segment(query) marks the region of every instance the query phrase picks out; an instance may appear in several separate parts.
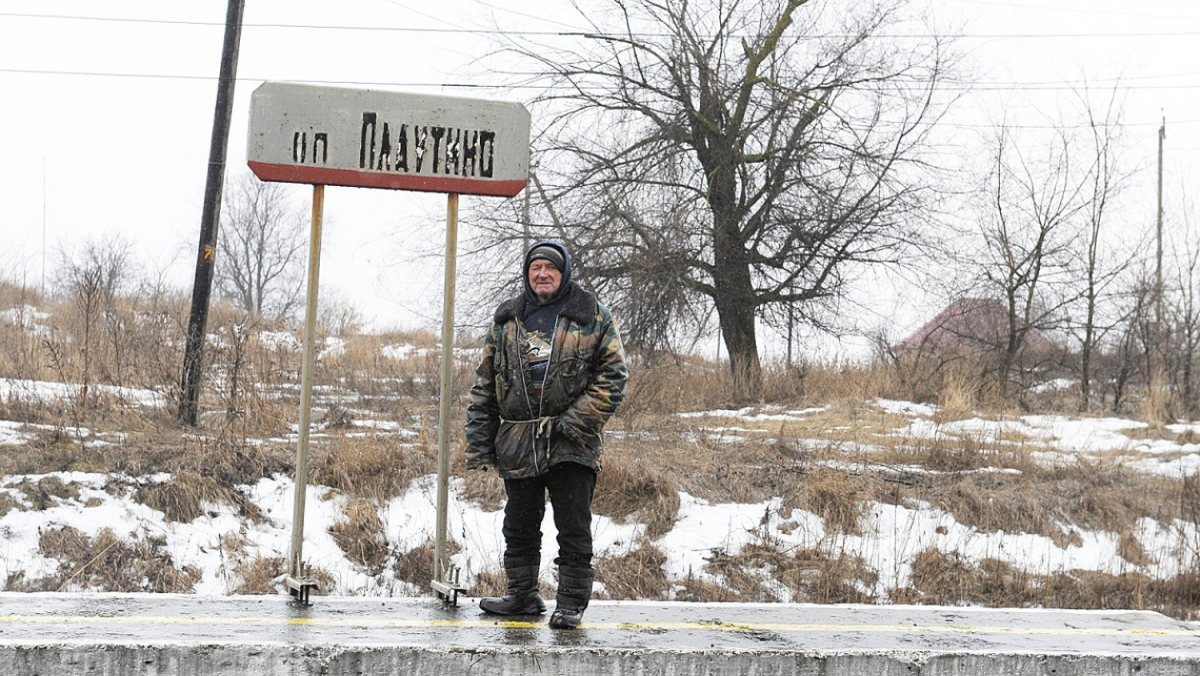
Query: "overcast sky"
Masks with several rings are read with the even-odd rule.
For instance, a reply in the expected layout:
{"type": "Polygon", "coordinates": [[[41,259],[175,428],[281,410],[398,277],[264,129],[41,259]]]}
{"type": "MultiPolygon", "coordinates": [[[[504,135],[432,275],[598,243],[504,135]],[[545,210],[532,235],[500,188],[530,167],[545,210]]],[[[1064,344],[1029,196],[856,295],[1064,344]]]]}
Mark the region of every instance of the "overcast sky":
{"type": "MultiPolygon", "coordinates": [[[[39,287],[44,254],[53,268],[57,248],[117,234],[136,243],[139,264],[189,288],[193,270],[227,1],[166,2],[146,0],[0,0],[0,113],[4,139],[0,149],[0,231],[6,246],[0,258],[7,279],[39,287]]],[[[1168,209],[1180,203],[1183,188],[1195,184],[1200,134],[1200,64],[1193,48],[1200,34],[1200,4],[1181,0],[1008,2],[1000,0],[932,0],[933,10],[943,24],[962,26],[961,47],[979,80],[950,121],[964,136],[985,130],[1002,116],[1027,125],[1051,120],[1081,88],[1105,91],[1119,84],[1134,162],[1152,171],[1160,122],[1166,118],[1168,209]]],[[[583,26],[563,0],[534,2],[447,0],[432,3],[403,0],[247,0],[229,152],[229,175],[244,172],[249,94],[266,79],[523,101],[528,91],[488,88],[497,80],[479,60],[489,49],[476,30],[489,25],[512,31],[569,31],[583,26]]],[[[331,187],[327,193],[321,293],[348,299],[378,326],[417,326],[439,317],[441,266],[405,259],[413,238],[426,242],[442,236],[445,198],[438,195],[331,187]]],[[[307,207],[311,189],[294,185],[297,202],[307,207]]]]}

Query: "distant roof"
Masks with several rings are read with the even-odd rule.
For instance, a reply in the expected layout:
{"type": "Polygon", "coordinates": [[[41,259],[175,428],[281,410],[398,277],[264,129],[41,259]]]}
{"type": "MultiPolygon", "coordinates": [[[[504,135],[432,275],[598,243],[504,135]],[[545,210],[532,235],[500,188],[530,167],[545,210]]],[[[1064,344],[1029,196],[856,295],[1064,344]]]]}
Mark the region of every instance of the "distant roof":
{"type": "MultiPolygon", "coordinates": [[[[896,346],[900,349],[939,350],[968,350],[977,351],[1004,347],[1009,333],[1007,305],[1000,300],[986,298],[961,298],[954,301],[933,319],[896,346]]],[[[1040,330],[1030,329],[1025,338],[1023,349],[1039,352],[1047,352],[1057,349],[1057,345],[1040,330]]]]}

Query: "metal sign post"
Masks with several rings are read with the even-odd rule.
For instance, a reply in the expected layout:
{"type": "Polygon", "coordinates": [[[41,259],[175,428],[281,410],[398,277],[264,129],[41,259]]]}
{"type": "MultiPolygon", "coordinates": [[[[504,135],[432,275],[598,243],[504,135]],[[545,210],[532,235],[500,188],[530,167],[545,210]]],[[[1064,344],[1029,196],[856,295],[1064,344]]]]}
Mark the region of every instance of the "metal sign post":
{"type": "Polygon", "coordinates": [[[305,604],[315,584],[304,576],[302,553],[306,459],[309,431],[323,186],[333,185],[448,193],[445,295],[443,316],[438,468],[438,507],[433,589],[441,599],[455,603],[460,592],[458,569],[449,563],[447,553],[447,523],[454,336],[453,318],[459,194],[513,197],[525,189],[529,179],[530,115],[522,105],[508,102],[267,82],[252,94],[247,164],[261,180],[314,185],[313,238],[310,263],[298,454],[296,472],[296,501],[290,567],[287,583],[290,593],[305,604]]]}
{"type": "Polygon", "coordinates": [[[447,202],[447,222],[441,364],[440,405],[438,441],[438,461],[436,540],[433,589],[442,598],[456,604],[458,595],[463,589],[459,583],[459,568],[448,563],[447,548],[447,536],[451,403],[453,378],[454,310],[458,208],[459,194],[450,193],[447,202]]]}
{"type": "Polygon", "coordinates": [[[308,272],[307,301],[301,384],[301,395],[296,466],[293,529],[289,562],[289,571],[286,581],[289,593],[298,601],[305,604],[309,603],[310,591],[318,586],[314,581],[305,577],[302,554],[307,478],[307,459],[311,414],[311,395],[314,364],[319,278],[324,192],[324,185],[313,185],[312,218],[308,272]]]}

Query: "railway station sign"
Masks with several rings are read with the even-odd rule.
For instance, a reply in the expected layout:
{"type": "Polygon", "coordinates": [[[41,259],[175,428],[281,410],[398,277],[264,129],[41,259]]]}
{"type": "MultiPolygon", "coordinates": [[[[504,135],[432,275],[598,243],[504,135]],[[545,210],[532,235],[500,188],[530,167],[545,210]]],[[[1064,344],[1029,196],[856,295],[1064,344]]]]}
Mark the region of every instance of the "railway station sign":
{"type": "Polygon", "coordinates": [[[529,169],[530,113],[519,103],[373,90],[267,82],[252,92],[247,164],[261,180],[268,181],[512,197],[527,185],[529,169]]]}

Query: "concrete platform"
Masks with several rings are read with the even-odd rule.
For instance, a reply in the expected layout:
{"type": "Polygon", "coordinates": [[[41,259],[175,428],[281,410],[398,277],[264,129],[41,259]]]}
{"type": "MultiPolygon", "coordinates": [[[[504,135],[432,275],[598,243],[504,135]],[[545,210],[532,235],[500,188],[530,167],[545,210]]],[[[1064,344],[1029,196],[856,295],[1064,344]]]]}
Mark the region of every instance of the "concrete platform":
{"type": "Polygon", "coordinates": [[[788,604],[724,604],[593,602],[579,631],[550,631],[543,616],[501,621],[480,613],[473,599],[462,599],[458,608],[444,607],[435,599],[315,598],[312,607],[294,606],[287,597],[203,597],[179,595],[0,593],[0,675],[234,675],[400,675],[539,674],[572,675],[665,674],[669,675],[954,676],[1200,675],[1200,627],[1146,611],[1005,610],[914,606],[824,606],[788,604]]]}

